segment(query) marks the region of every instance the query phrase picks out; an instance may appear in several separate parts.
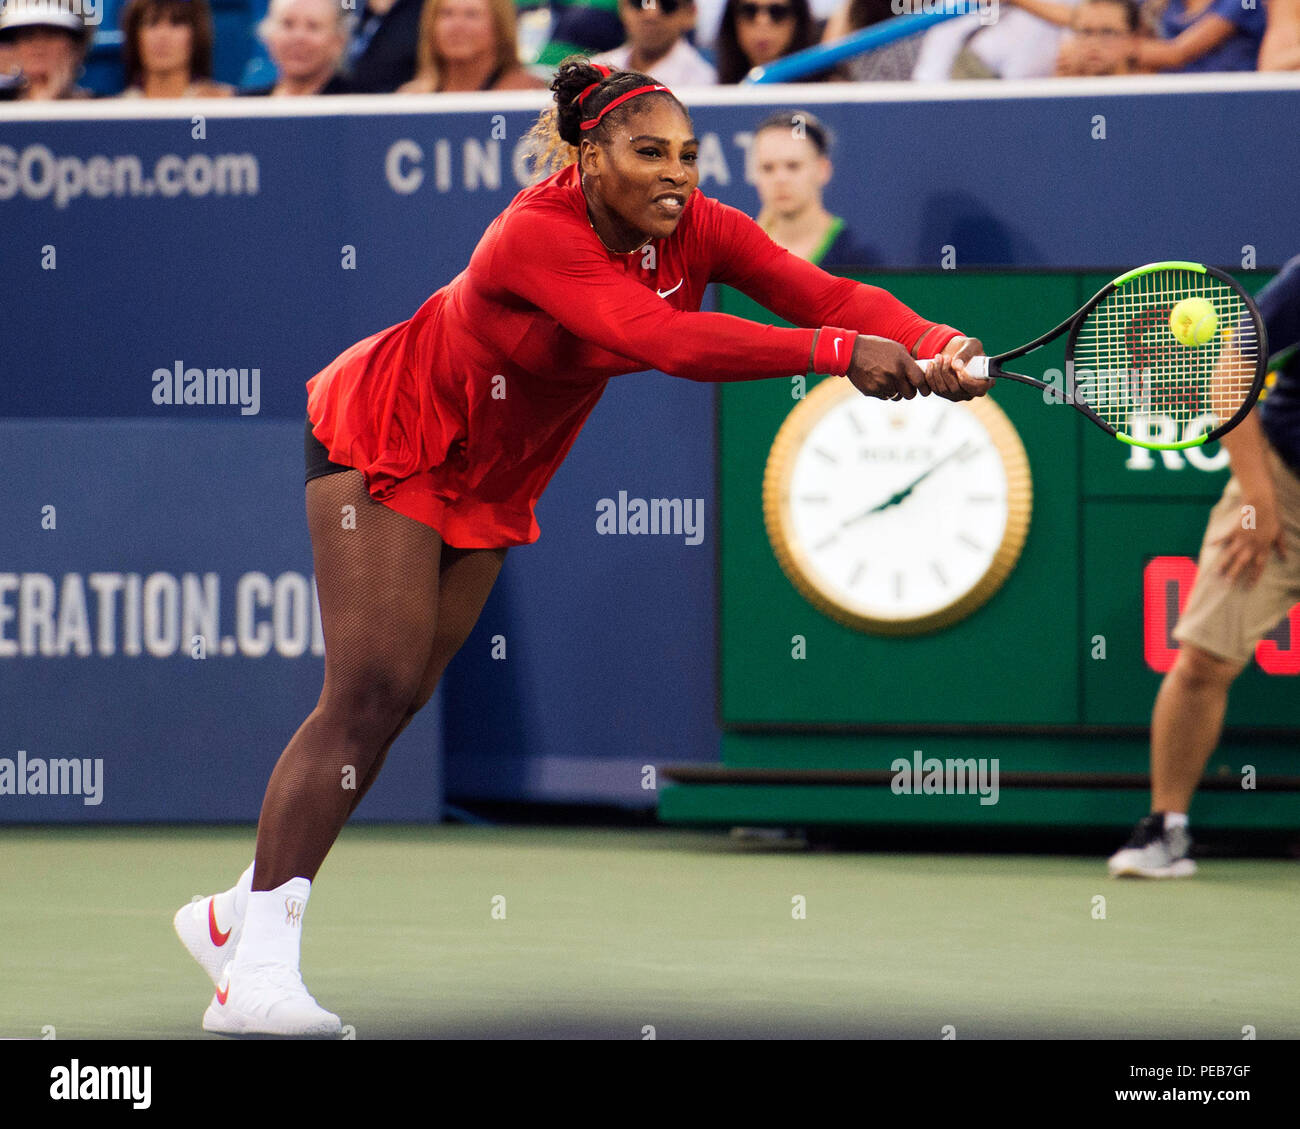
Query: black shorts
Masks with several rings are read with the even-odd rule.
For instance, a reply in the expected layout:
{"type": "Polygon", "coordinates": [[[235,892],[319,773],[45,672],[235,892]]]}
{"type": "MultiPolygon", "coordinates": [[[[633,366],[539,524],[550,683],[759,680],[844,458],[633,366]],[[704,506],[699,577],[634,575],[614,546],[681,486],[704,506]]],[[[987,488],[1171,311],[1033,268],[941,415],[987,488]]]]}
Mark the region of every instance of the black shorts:
{"type": "Polygon", "coordinates": [[[338,472],[350,470],[355,468],[330,461],[328,449],[312,434],[312,424],[309,417],[306,422],[305,437],[305,481],[309,482],[313,479],[338,472]]]}

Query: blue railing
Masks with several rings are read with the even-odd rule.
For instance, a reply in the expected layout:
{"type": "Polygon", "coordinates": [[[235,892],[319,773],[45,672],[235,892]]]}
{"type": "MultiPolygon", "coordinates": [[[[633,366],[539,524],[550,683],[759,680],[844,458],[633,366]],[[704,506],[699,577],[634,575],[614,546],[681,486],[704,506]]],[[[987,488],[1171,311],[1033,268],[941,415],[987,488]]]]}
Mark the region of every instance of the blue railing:
{"type": "Polygon", "coordinates": [[[820,44],[777,60],[766,66],[753,68],[745,78],[746,83],[775,83],[792,82],[829,69],[844,60],[921,33],[938,24],[963,15],[975,14],[974,9],[958,11],[903,15],[855,32],[829,44],[820,44]]]}

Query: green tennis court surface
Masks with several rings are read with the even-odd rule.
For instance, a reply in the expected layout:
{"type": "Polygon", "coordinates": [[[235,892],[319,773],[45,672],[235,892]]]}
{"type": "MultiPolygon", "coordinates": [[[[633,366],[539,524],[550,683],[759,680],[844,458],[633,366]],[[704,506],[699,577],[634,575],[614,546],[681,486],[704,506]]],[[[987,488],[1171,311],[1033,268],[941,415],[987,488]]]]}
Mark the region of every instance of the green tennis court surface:
{"type": "MultiPolygon", "coordinates": [[[[1115,882],[1099,857],[919,855],[755,849],[713,832],[488,828],[348,828],[319,876],[305,920],[303,967],[307,988],[363,1039],[441,1036],[642,1038],[647,1025],[661,1038],[734,1034],[747,1037],[832,1036],[940,1038],[946,1024],[962,1037],[1239,1038],[1247,1025],[1262,1039],[1300,1038],[1299,869],[1287,861],[1209,860],[1189,882],[1115,882]],[[806,898],[806,920],[791,917],[796,894],[806,898]],[[491,916],[496,894],[505,897],[505,920],[491,916]],[[1105,896],[1105,920],[1094,918],[1094,896],[1105,896]]],[[[174,937],[170,919],[182,901],[228,887],[251,857],[252,829],[172,828],[0,830],[0,1036],[39,1037],[47,1025],[61,1038],[198,1037],[211,986],[174,937]]]]}

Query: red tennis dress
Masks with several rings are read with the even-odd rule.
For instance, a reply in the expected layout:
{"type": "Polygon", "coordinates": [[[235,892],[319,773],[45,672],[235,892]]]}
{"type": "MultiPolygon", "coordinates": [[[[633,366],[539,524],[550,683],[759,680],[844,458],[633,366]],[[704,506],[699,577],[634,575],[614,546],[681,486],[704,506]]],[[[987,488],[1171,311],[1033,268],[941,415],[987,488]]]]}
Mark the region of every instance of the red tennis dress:
{"type": "Polygon", "coordinates": [[[540,535],[533,509],[612,376],[651,369],[698,381],[749,380],[815,372],[844,375],[857,331],[895,339],[925,358],[936,355],[958,331],[923,319],[883,290],[828,274],[781,248],[742,212],[693,191],[672,234],[628,255],[607,251],[591,226],[575,164],[520,192],[489,227],[462,273],[431,296],[412,318],[356,343],[308,382],[308,415],[331,460],[361,470],[374,500],[438,530],[448,544],[466,549],[530,544],[540,535]],[[698,312],[709,282],[732,285],[801,329],[762,326],[730,315],[698,312]]]}

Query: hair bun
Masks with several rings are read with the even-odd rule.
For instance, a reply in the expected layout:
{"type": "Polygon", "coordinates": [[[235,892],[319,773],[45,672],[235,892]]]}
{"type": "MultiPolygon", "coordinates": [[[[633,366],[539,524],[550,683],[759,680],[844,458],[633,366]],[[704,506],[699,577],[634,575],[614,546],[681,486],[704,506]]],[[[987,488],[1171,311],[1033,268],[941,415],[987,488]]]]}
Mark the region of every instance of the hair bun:
{"type": "Polygon", "coordinates": [[[565,142],[576,146],[581,138],[580,124],[584,116],[579,98],[590,88],[599,84],[616,72],[608,67],[591,63],[585,56],[570,56],[560,64],[551,83],[556,109],[558,132],[565,142]]]}
{"type": "MultiPolygon", "coordinates": [[[[596,116],[613,100],[639,87],[653,86],[656,80],[635,70],[623,70],[593,62],[584,55],[570,55],[555,70],[555,77],[551,79],[551,91],[555,99],[555,107],[546,112],[554,115],[554,131],[564,143],[576,148],[588,134],[582,133],[582,123],[596,116]]],[[[664,93],[686,113],[685,108],[665,86],[664,93]]],[[[615,112],[621,114],[624,107],[616,107],[615,112]]]]}

